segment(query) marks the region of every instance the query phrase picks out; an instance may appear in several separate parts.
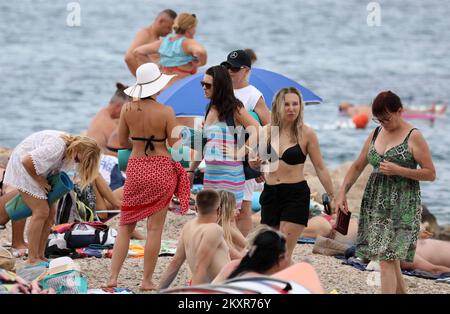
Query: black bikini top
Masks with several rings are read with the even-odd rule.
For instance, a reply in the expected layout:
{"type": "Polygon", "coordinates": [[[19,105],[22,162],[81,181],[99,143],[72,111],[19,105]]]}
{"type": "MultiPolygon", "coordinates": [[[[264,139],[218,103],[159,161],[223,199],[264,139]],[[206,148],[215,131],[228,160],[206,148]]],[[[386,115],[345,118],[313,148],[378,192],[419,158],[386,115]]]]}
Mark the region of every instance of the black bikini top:
{"type": "MultiPolygon", "coordinates": [[[[301,149],[300,145],[297,143],[296,145],[292,146],[285,150],[281,157],[282,158],[278,158],[283,161],[287,164],[291,165],[304,164],[306,160],[306,156],[305,155],[301,149]]],[[[268,146],[268,153],[271,154],[272,147],[269,143],[268,146]]]]}
{"type": "Polygon", "coordinates": [[[148,138],[136,137],[131,137],[132,140],[141,141],[147,142],[144,150],[146,156],[148,156],[147,151],[149,148],[152,152],[155,148],[153,142],[162,142],[166,141],[166,138],[162,139],[155,139],[155,136],[153,135],[148,138]]]}
{"type": "Polygon", "coordinates": [[[106,148],[111,151],[116,153],[120,150],[124,148],[117,148],[110,146],[106,145],[106,148]]]}

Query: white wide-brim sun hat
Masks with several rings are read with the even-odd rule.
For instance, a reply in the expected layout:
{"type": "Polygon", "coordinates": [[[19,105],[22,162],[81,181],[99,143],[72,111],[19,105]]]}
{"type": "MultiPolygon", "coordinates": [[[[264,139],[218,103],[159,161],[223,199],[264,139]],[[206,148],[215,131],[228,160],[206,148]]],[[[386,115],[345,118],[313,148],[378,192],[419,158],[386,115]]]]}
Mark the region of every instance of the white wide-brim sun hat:
{"type": "Polygon", "coordinates": [[[157,65],[153,63],[145,63],[138,67],[136,74],[136,83],[124,90],[124,93],[131,97],[140,99],[151,96],[156,94],[164,88],[167,84],[175,75],[168,75],[161,73],[157,65]]]}

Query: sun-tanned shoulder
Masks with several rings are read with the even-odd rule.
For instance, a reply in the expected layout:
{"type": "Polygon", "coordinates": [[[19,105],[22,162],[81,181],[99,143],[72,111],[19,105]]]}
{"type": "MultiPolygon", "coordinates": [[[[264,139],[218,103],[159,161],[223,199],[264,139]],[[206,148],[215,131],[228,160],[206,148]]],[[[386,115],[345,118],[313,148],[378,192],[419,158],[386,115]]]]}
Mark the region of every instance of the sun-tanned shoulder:
{"type": "Polygon", "coordinates": [[[166,113],[170,114],[174,114],[175,116],[175,113],[172,106],[168,105],[163,105],[164,109],[166,112],[166,113]]]}
{"type": "Polygon", "coordinates": [[[306,139],[310,139],[312,137],[316,135],[316,134],[315,130],[311,127],[305,124],[302,127],[302,133],[305,137],[306,139]]]}
{"type": "Polygon", "coordinates": [[[207,233],[212,236],[219,236],[223,235],[223,230],[221,226],[216,223],[207,223],[209,224],[205,224],[203,230],[206,234],[207,233]]]}

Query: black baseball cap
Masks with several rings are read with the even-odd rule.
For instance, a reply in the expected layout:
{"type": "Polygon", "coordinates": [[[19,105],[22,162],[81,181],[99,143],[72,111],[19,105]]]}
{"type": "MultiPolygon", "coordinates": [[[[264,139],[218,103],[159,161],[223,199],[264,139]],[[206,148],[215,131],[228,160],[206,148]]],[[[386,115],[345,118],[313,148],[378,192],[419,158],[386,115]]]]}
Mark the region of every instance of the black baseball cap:
{"type": "Polygon", "coordinates": [[[251,68],[251,59],[249,55],[243,50],[235,50],[231,52],[230,52],[227,57],[227,61],[222,62],[221,65],[224,66],[230,66],[235,68],[239,68],[243,66],[247,66],[245,67],[251,68]]]}

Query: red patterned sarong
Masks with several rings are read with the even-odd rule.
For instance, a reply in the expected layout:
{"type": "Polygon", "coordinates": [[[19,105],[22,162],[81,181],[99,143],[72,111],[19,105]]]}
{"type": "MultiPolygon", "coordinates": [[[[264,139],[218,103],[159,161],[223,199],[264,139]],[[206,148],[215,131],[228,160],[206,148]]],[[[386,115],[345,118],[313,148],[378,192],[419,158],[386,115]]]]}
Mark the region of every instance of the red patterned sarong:
{"type": "Polygon", "coordinates": [[[181,214],[185,214],[189,210],[190,190],[190,186],[187,174],[179,162],[176,162],[165,156],[143,156],[141,157],[131,157],[128,162],[126,172],[126,179],[124,187],[124,193],[120,217],[120,225],[130,224],[146,218],[168,206],[174,194],[179,198],[181,214]]]}

